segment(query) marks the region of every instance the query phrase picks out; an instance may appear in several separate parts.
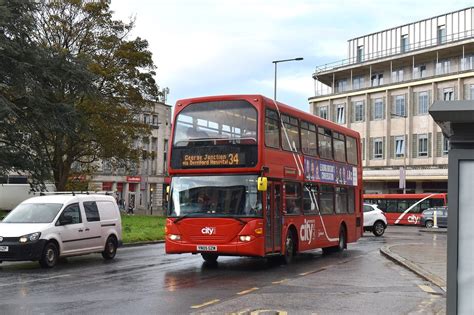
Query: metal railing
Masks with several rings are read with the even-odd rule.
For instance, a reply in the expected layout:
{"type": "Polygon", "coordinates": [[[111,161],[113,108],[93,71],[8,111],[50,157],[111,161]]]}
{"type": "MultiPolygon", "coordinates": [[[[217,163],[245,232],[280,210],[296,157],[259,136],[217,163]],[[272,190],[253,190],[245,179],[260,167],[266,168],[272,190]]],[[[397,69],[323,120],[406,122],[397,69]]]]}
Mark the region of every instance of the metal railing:
{"type": "Polygon", "coordinates": [[[458,41],[464,40],[470,38],[474,38],[474,29],[470,29],[462,32],[450,34],[439,38],[437,37],[414,43],[404,46],[399,46],[384,50],[376,51],[366,55],[361,55],[338,61],[322,65],[316,67],[315,74],[323,72],[350,65],[383,58],[390,56],[398,55],[432,47],[444,45],[458,41]]]}

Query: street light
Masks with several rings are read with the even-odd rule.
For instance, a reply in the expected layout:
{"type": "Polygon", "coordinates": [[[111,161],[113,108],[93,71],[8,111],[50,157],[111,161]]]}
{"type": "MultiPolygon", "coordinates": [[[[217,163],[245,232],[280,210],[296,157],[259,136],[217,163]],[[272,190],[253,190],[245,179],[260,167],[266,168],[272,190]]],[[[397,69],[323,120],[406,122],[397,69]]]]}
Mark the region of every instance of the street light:
{"type": "Polygon", "coordinates": [[[276,100],[276,96],[277,78],[277,64],[279,63],[291,61],[300,61],[304,59],[303,57],[300,57],[296,58],[290,59],[276,60],[271,62],[275,64],[274,87],[274,100],[276,100]]]}
{"type": "Polygon", "coordinates": [[[406,151],[407,143],[406,123],[407,114],[400,115],[402,114],[392,113],[390,113],[391,115],[392,116],[404,118],[404,134],[403,163],[403,175],[401,169],[400,172],[400,181],[399,186],[402,186],[403,183],[403,194],[406,194],[406,155],[407,149],[406,151]]]}

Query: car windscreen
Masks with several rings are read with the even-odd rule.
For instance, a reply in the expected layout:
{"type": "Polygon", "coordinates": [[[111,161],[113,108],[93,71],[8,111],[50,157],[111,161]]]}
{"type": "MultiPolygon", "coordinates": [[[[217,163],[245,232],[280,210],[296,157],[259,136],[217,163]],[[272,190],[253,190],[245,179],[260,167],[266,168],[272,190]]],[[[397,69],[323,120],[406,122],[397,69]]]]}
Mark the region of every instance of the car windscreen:
{"type": "Polygon", "coordinates": [[[52,222],[62,207],[62,204],[54,203],[23,203],[19,205],[8,214],[2,222],[3,223],[48,223],[52,222]]]}

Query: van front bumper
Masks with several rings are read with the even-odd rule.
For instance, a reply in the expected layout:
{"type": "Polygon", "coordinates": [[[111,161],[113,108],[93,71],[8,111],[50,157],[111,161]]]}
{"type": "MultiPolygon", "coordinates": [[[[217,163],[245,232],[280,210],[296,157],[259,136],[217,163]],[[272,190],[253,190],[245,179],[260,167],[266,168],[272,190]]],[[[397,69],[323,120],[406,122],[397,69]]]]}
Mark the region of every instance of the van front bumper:
{"type": "Polygon", "coordinates": [[[47,240],[39,240],[35,242],[23,243],[19,243],[19,241],[4,239],[0,244],[0,248],[6,249],[5,247],[9,250],[5,251],[0,251],[0,261],[35,261],[40,259],[45,245],[47,240]]]}

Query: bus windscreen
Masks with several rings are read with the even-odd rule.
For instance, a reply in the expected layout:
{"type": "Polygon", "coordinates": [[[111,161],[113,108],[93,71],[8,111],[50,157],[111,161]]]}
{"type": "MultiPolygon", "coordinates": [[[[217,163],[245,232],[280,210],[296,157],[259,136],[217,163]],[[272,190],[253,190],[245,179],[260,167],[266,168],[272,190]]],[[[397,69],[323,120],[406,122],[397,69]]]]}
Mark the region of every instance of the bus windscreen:
{"type": "Polygon", "coordinates": [[[179,113],[176,119],[176,123],[171,161],[172,167],[176,169],[205,168],[240,167],[251,167],[256,165],[258,156],[257,139],[257,111],[248,101],[238,100],[232,101],[223,101],[196,103],[189,105],[179,113]]]}

